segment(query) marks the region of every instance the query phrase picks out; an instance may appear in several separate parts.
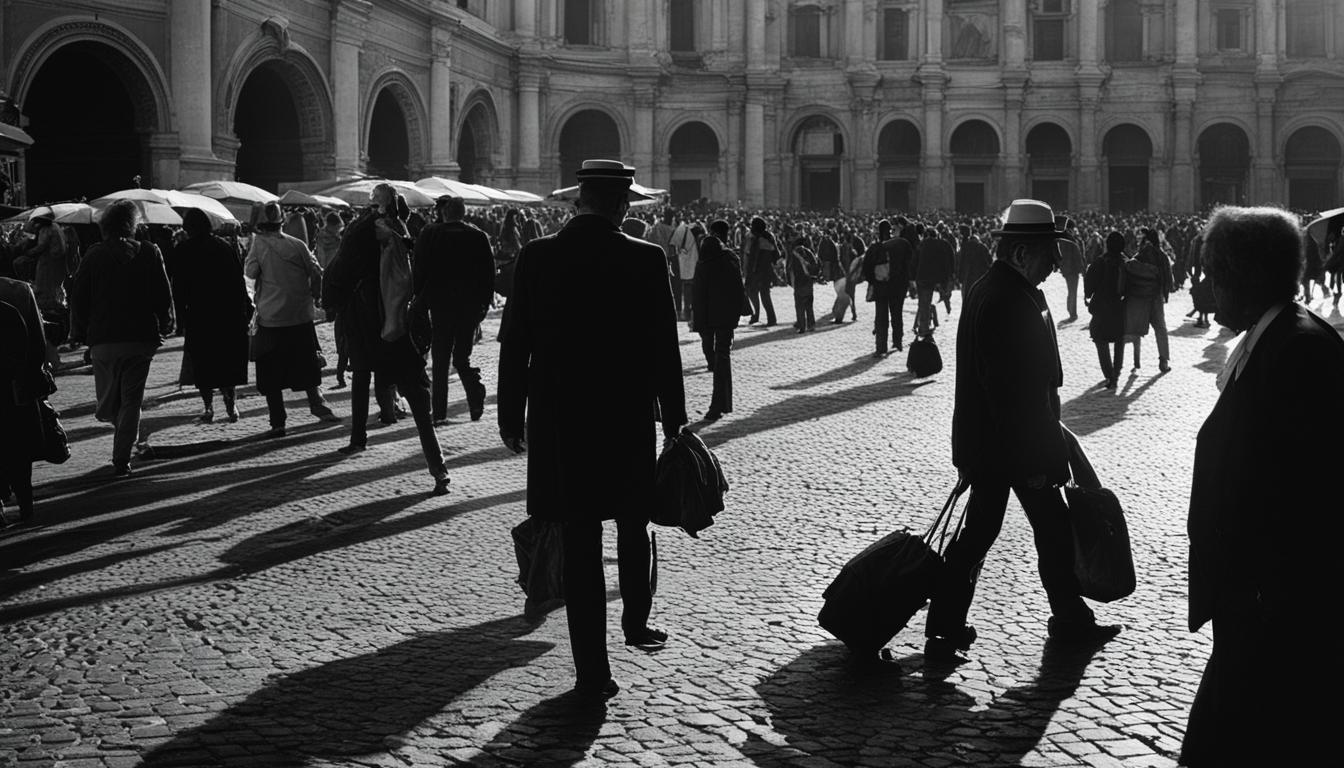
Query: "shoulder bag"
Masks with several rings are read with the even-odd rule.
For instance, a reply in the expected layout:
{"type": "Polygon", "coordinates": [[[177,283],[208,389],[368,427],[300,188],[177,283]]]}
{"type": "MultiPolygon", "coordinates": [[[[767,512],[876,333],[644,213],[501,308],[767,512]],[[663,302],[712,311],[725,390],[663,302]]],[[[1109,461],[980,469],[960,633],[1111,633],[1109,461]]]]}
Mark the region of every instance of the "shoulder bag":
{"type": "Polygon", "coordinates": [[[1118,499],[1112,491],[1103,488],[1077,437],[1068,428],[1060,424],[1071,455],[1069,461],[1073,479],[1065,488],[1074,548],[1074,570],[1079,582],[1081,596],[1104,602],[1110,602],[1130,595],[1136,587],[1136,578],[1126,520],[1118,499]]]}

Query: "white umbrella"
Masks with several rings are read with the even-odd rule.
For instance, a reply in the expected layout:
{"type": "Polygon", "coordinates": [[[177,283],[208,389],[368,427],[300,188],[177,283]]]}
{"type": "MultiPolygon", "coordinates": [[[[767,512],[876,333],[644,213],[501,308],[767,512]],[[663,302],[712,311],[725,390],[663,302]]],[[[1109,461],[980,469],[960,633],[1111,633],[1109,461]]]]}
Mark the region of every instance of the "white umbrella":
{"type": "Polygon", "coordinates": [[[312,197],[320,203],[327,206],[341,208],[350,208],[352,204],[338,198],[324,195],[312,195],[312,197]]]}
{"type": "Polygon", "coordinates": [[[234,181],[208,181],[188,185],[183,189],[218,200],[240,221],[251,221],[253,206],[279,200],[278,196],[268,191],[246,183],[234,181]]]}
{"type": "Polygon", "coordinates": [[[1337,208],[1322,212],[1318,217],[1307,225],[1307,233],[1314,238],[1321,247],[1325,247],[1325,242],[1331,220],[1344,215],[1344,208],[1337,208]]]}
{"type": "Polygon", "coordinates": [[[437,195],[448,194],[460,197],[468,204],[475,205],[489,205],[493,200],[474,185],[443,177],[432,176],[421,179],[416,184],[424,188],[435,191],[437,195]]]}
{"type": "Polygon", "coordinates": [[[333,207],[350,208],[350,203],[335,197],[311,194],[295,189],[287,190],[278,200],[283,205],[318,207],[333,207]]]}
{"type": "Polygon", "coordinates": [[[42,215],[47,214],[58,220],[63,216],[71,213],[89,208],[89,204],[76,202],[58,203],[40,206],[23,211],[5,220],[4,223],[25,222],[42,215]]]}
{"type": "Polygon", "coordinates": [[[337,198],[354,205],[361,205],[370,203],[370,194],[374,188],[380,184],[389,184],[406,199],[407,205],[413,208],[433,206],[436,195],[434,191],[406,181],[379,179],[362,179],[355,181],[347,182],[328,189],[322,190],[322,194],[337,198]]]}
{"type": "MultiPolygon", "coordinates": [[[[181,226],[182,222],[181,216],[167,204],[144,200],[132,200],[139,212],[141,223],[181,226]]],[[[55,222],[66,224],[97,224],[107,207],[114,201],[106,201],[99,205],[91,205],[83,209],[77,209],[56,217],[55,222]]]]}
{"type": "Polygon", "coordinates": [[[529,192],[521,190],[510,189],[504,191],[515,198],[519,204],[532,204],[541,203],[544,199],[542,196],[529,192]]]}
{"type": "Polygon", "coordinates": [[[129,188],[108,194],[90,201],[90,204],[96,207],[100,207],[117,200],[130,200],[140,202],[151,202],[167,205],[168,201],[160,190],[137,188],[129,188]]]}
{"type": "Polygon", "coordinates": [[[163,190],[155,189],[150,191],[156,192],[163,196],[168,205],[176,209],[187,208],[196,208],[202,211],[210,218],[212,225],[216,227],[228,223],[239,223],[238,219],[231,210],[218,200],[197,193],[178,190],[163,190]]]}

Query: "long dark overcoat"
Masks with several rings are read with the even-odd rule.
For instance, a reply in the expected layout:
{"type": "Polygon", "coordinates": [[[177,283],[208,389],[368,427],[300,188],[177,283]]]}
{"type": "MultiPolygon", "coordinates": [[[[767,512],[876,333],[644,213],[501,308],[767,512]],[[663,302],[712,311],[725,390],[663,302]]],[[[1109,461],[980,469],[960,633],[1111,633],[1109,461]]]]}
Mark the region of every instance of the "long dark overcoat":
{"type": "Polygon", "coordinates": [[[1213,650],[1198,691],[1185,736],[1182,764],[1194,767],[1319,764],[1322,735],[1336,726],[1337,704],[1327,698],[1344,681],[1338,663],[1329,662],[1304,670],[1311,657],[1310,640],[1330,637],[1329,623],[1338,599],[1338,549],[1341,533],[1340,502],[1333,478],[1338,476],[1339,452],[1314,441],[1303,426],[1319,423],[1319,400],[1311,393],[1344,391],[1344,342],[1330,325],[1303,306],[1290,304],[1262,331],[1239,377],[1229,379],[1197,437],[1188,520],[1190,544],[1189,627],[1193,631],[1212,621],[1213,650]]]}
{"type": "Polygon", "coordinates": [[[527,513],[552,520],[612,519],[625,515],[647,516],[653,504],[657,440],[654,424],[655,401],[659,404],[664,425],[679,426],[686,421],[677,321],[665,257],[660,247],[624,235],[608,220],[596,215],[577,215],[556,234],[527,243],[517,259],[513,290],[502,323],[498,386],[498,418],[502,433],[526,436],[528,447],[527,513]]]}
{"type": "Polygon", "coordinates": [[[749,308],[738,258],[711,235],[702,242],[693,282],[693,320],[696,331],[732,330],[739,325],[743,307],[749,308]]]}
{"type": "Polygon", "coordinates": [[[1094,342],[1112,343],[1121,341],[1125,331],[1125,307],[1123,297],[1125,274],[1123,253],[1108,251],[1089,265],[1084,276],[1084,298],[1090,313],[1089,332],[1094,342]]]}
{"type": "Polygon", "coordinates": [[[1070,478],[1067,447],[1060,426],[1060,403],[1058,395],[1062,374],[1054,323],[1042,292],[1008,264],[997,260],[966,295],[956,342],[957,367],[952,430],[952,457],[954,465],[973,481],[985,476],[1015,482],[1043,474],[1049,482],[1064,483],[1070,478]]]}
{"type": "Polygon", "coordinates": [[[213,235],[203,235],[185,240],[176,247],[173,291],[185,333],[184,350],[190,355],[194,384],[199,387],[219,388],[246,383],[248,376],[248,324],[253,308],[245,286],[242,266],[235,251],[228,243],[213,235]]]}
{"type": "Polygon", "coordinates": [[[323,306],[337,313],[336,323],[346,341],[351,371],[375,371],[393,376],[413,376],[425,367],[425,359],[415,348],[409,334],[389,343],[381,338],[384,316],[381,308],[380,281],[381,246],[377,238],[376,222],[380,215],[374,207],[367,209],[347,226],[336,256],[323,275],[323,306]]]}

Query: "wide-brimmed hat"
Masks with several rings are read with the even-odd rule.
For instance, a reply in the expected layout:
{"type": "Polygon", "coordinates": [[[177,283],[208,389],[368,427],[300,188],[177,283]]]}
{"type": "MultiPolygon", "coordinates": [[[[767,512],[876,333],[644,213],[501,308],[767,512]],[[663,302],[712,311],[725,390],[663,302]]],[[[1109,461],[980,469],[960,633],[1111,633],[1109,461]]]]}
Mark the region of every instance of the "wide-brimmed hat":
{"type": "Polygon", "coordinates": [[[1058,224],[1050,206],[1042,201],[1024,198],[1013,201],[1004,213],[1002,228],[991,233],[995,236],[1067,238],[1067,235],[1062,226],[1062,221],[1058,224]]]}
{"type": "Polygon", "coordinates": [[[635,172],[635,168],[618,160],[602,159],[583,160],[581,167],[576,173],[576,178],[581,182],[592,180],[624,181],[628,183],[633,182],[635,172]]]}

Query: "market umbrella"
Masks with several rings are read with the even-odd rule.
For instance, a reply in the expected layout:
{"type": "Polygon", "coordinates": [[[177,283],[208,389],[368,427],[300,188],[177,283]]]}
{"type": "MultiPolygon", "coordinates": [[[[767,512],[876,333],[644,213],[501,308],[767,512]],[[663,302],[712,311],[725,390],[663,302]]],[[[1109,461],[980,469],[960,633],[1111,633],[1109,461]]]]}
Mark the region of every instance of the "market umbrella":
{"type": "Polygon", "coordinates": [[[1307,232],[1322,248],[1326,243],[1326,238],[1332,220],[1344,217],[1344,208],[1337,208],[1322,212],[1318,217],[1307,225],[1307,232]]]}
{"type": "Polygon", "coordinates": [[[207,181],[189,185],[184,188],[185,191],[194,192],[220,201],[240,221],[250,220],[253,206],[279,200],[278,196],[268,191],[246,183],[234,181],[207,181]]]}
{"type": "MultiPolygon", "coordinates": [[[[139,212],[141,223],[181,226],[182,222],[181,216],[167,204],[145,200],[132,200],[139,212]]],[[[83,209],[72,210],[55,218],[56,223],[69,224],[97,224],[107,206],[114,201],[107,201],[99,205],[91,205],[83,209]]]]}
{"type": "Polygon", "coordinates": [[[504,191],[515,198],[519,204],[535,204],[543,202],[544,198],[533,193],[521,190],[510,189],[504,191]]]}
{"type": "Polygon", "coordinates": [[[154,189],[153,191],[162,195],[169,205],[175,209],[196,208],[207,214],[214,228],[228,223],[237,224],[239,220],[228,207],[218,200],[193,192],[178,190],[166,190],[154,189]]]}
{"type": "Polygon", "coordinates": [[[389,184],[406,199],[407,205],[413,208],[433,206],[436,195],[434,191],[406,181],[379,179],[362,179],[341,184],[329,189],[321,190],[322,194],[337,198],[353,205],[361,205],[370,203],[370,192],[379,184],[389,184]]]}
{"type": "Polygon", "coordinates": [[[39,206],[24,210],[4,220],[5,223],[25,222],[44,213],[50,213],[54,219],[58,219],[62,216],[91,207],[87,203],[68,202],[39,206]]]}
{"type": "Polygon", "coordinates": [[[474,185],[443,177],[433,176],[420,179],[416,184],[423,188],[432,190],[438,195],[448,194],[460,197],[469,205],[489,205],[493,202],[491,198],[474,185]]]}

